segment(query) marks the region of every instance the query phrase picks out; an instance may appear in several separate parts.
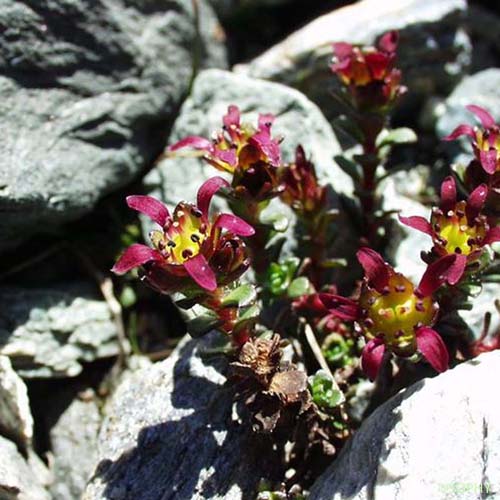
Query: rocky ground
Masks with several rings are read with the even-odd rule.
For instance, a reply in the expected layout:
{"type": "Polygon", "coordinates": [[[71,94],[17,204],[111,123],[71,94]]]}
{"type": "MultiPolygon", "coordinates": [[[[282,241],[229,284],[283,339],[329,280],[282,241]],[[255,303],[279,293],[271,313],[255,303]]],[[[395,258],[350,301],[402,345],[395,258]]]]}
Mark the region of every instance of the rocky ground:
{"type": "MultiPolygon", "coordinates": [[[[438,139],[468,119],[463,106],[472,102],[485,107],[500,121],[500,68],[499,12],[487,2],[456,0],[318,1],[284,0],[100,0],[62,1],[16,0],[0,3],[0,251],[0,500],[60,500],[253,499],[262,480],[275,481],[279,474],[259,451],[262,443],[231,417],[231,398],[226,389],[226,361],[221,357],[207,359],[202,353],[218,342],[214,334],[197,341],[185,336],[184,322],[168,298],[158,296],[129,278],[113,282],[109,271],[121,249],[145,235],[149,226],[125,208],[124,195],[149,192],[170,204],[192,196],[208,172],[196,158],[156,160],[167,145],[189,134],[209,136],[229,104],[235,103],[250,120],[260,111],[276,114],[275,132],[284,136],[284,158],[289,161],[298,142],[312,155],[322,179],[332,185],[335,196],[352,196],[352,181],[332,159],[349,145],[333,124],[339,112],[331,98],[332,78],[327,67],[333,41],[371,43],[389,28],[401,31],[400,58],[409,92],[396,112],[395,122],[416,129],[420,142],[406,151],[405,161],[419,169],[400,173],[385,186],[387,209],[401,209],[413,214],[429,212],[420,188],[422,176],[437,179],[446,163],[460,160],[468,150],[457,144],[443,146],[438,139]]],[[[493,396],[500,358],[496,351],[411,387],[381,406],[366,421],[336,461],[317,480],[311,490],[311,499],[467,499],[500,497],[500,407],[493,396]]],[[[480,335],[485,313],[491,313],[491,329],[500,329],[500,314],[494,304],[500,295],[498,285],[487,285],[462,318],[476,336],[480,335]]],[[[392,259],[409,276],[420,276],[418,234],[402,231],[392,259]]],[[[294,247],[293,232],[288,233],[287,249],[294,247]]],[[[341,245],[348,247],[348,230],[341,245]]]]}

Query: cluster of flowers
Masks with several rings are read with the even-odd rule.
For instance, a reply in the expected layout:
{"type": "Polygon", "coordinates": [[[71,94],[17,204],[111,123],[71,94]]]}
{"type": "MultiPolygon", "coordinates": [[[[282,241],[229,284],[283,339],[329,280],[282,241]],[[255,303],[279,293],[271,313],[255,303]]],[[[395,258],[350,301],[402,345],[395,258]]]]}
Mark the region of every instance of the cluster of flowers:
{"type": "MultiPolygon", "coordinates": [[[[270,199],[278,196],[306,221],[314,220],[325,212],[326,190],[318,182],[313,164],[308,160],[302,147],[297,147],[295,163],[283,166],[280,148],[281,139],[272,137],[273,115],[259,115],[257,128],[242,123],[239,109],[233,104],[223,118],[223,127],[211,140],[197,136],[190,136],[171,146],[170,153],[186,147],[197,151],[208,164],[231,176],[230,183],[219,176],[211,178],[200,187],[196,203],[180,202],[171,214],[165,205],[150,196],[131,196],[126,199],[129,207],[150,217],[160,227],[150,233],[151,246],[135,244],[126,250],[112,270],[120,275],[140,266],[142,279],[160,293],[180,292],[190,297],[199,297],[216,308],[227,286],[237,281],[250,265],[252,256],[252,238],[258,230],[260,207],[270,199]],[[210,201],[219,190],[239,209],[239,214],[210,214],[210,201]]],[[[400,216],[401,223],[429,235],[433,247],[422,255],[428,266],[417,286],[387,263],[375,250],[364,246],[356,253],[365,276],[355,297],[344,297],[330,291],[310,294],[296,301],[320,318],[325,317],[346,323],[354,322],[356,332],[366,340],[361,359],[362,367],[370,379],[375,379],[384,357],[391,354],[416,361],[423,357],[440,373],[449,365],[448,348],[436,328],[440,315],[439,289],[444,286],[459,287],[477,271],[493,243],[500,241],[500,229],[497,216],[491,216],[490,206],[494,207],[500,191],[500,129],[488,112],[476,105],[467,107],[481,120],[482,127],[461,125],[445,139],[452,140],[464,135],[471,138],[475,159],[471,163],[467,186],[470,192],[466,200],[459,200],[456,180],[450,176],[443,180],[439,205],[433,208],[429,220],[419,216],[400,216]],[[480,168],[480,175],[471,171],[480,168]]],[[[391,32],[383,36],[376,47],[357,47],[344,43],[334,44],[335,59],[332,68],[347,89],[354,105],[360,112],[385,113],[406,89],[400,84],[401,72],[394,67],[397,33],[391,32]]],[[[261,240],[253,251],[262,251],[261,240]]],[[[231,324],[224,330],[231,334],[231,324]]]]}

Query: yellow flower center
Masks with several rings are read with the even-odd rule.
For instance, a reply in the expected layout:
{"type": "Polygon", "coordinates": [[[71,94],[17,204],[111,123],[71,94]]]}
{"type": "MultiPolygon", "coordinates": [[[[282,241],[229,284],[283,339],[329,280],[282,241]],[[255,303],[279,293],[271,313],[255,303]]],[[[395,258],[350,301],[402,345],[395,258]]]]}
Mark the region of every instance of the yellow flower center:
{"type": "Polygon", "coordinates": [[[177,206],[174,212],[171,224],[167,227],[165,231],[154,231],[149,235],[153,244],[165,257],[170,262],[176,264],[182,264],[187,260],[197,255],[210,232],[210,226],[203,221],[201,212],[193,205],[181,201],[177,206]]]}
{"type": "Polygon", "coordinates": [[[466,208],[466,201],[457,202],[455,209],[443,215],[433,216],[432,221],[432,225],[438,236],[434,241],[445,250],[447,254],[460,253],[464,255],[469,255],[478,248],[486,233],[484,225],[480,223],[470,226],[465,214],[466,208]]]}
{"type": "Polygon", "coordinates": [[[382,294],[373,289],[366,287],[363,291],[360,299],[360,303],[365,315],[362,327],[367,338],[381,337],[385,345],[401,356],[410,356],[416,351],[416,342],[415,329],[419,326],[432,324],[436,311],[436,307],[430,297],[418,298],[414,293],[414,285],[401,274],[395,273],[390,278],[386,292],[382,294]]]}

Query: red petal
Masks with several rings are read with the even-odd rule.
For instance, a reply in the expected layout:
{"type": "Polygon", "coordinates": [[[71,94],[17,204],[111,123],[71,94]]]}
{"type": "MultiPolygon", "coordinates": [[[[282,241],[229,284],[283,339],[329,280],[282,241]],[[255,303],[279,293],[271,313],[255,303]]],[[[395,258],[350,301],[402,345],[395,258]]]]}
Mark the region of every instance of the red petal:
{"type": "Polygon", "coordinates": [[[205,150],[209,152],[213,151],[213,145],[211,141],[205,138],[197,136],[189,136],[168,147],[168,151],[174,151],[183,148],[188,147],[201,150],[205,150]]]}
{"type": "Polygon", "coordinates": [[[163,258],[159,252],[145,245],[139,244],[134,244],[127,248],[116,264],[115,264],[111,270],[114,273],[120,275],[124,274],[130,270],[153,260],[162,260],[163,258]]]}
{"type": "Polygon", "coordinates": [[[236,166],[238,162],[238,158],[235,150],[231,149],[229,150],[225,150],[215,149],[213,153],[215,157],[228,164],[233,167],[235,167],[236,166]]]}
{"type": "Polygon", "coordinates": [[[500,226],[498,226],[490,229],[483,240],[483,245],[491,244],[500,241],[500,226]]]}
{"type": "Polygon", "coordinates": [[[469,105],[465,108],[473,113],[478,117],[482,124],[484,128],[490,128],[495,126],[495,121],[489,112],[482,108],[476,105],[469,105]]]}
{"type": "Polygon", "coordinates": [[[255,231],[253,227],[242,219],[234,215],[230,214],[221,214],[217,219],[214,226],[219,227],[226,229],[236,235],[241,236],[251,236],[255,234],[255,231]]]}
{"type": "Polygon", "coordinates": [[[388,284],[390,277],[390,267],[376,251],[366,247],[362,247],[356,254],[359,261],[365,272],[365,276],[367,277],[369,282],[377,291],[382,292],[388,284]]]}
{"type": "Polygon", "coordinates": [[[260,114],[258,120],[258,129],[261,130],[267,130],[269,131],[271,127],[275,120],[275,116],[272,114],[260,114]]]}
{"type": "Polygon", "coordinates": [[[488,195],[488,188],[485,184],[481,184],[469,195],[466,206],[466,213],[467,219],[470,225],[472,225],[475,219],[482,209],[488,195]]]}
{"type": "Polygon", "coordinates": [[[131,208],[140,212],[148,216],[152,220],[161,226],[164,227],[167,222],[170,218],[170,215],[167,207],[158,200],[149,196],[133,195],[126,198],[127,205],[131,208]]]}
{"type": "Polygon", "coordinates": [[[467,257],[462,254],[450,254],[440,258],[428,266],[421,279],[420,283],[415,291],[416,294],[424,297],[432,295],[439,287],[445,283],[450,285],[454,285],[459,282],[464,273],[467,262],[467,257]]]}
{"type": "Polygon", "coordinates": [[[451,176],[447,176],[444,180],[441,186],[441,196],[440,207],[445,213],[455,208],[457,197],[457,193],[455,179],[451,176]]]}
{"type": "Polygon", "coordinates": [[[209,266],[207,261],[204,256],[200,253],[184,262],[184,267],[193,280],[201,287],[210,291],[214,291],[217,287],[215,275],[213,271],[209,266]]]}
{"type": "Polygon", "coordinates": [[[229,186],[229,183],[224,179],[220,177],[212,177],[203,183],[199,189],[197,195],[197,206],[204,215],[208,214],[209,207],[211,200],[216,192],[222,187],[229,186]]]}
{"type": "Polygon", "coordinates": [[[359,316],[359,307],[356,301],[338,295],[325,293],[320,293],[318,296],[321,302],[328,310],[332,314],[343,320],[350,321],[356,320],[359,316]]]}
{"type": "Polygon", "coordinates": [[[346,58],[350,56],[353,52],[353,47],[351,44],[343,42],[337,42],[339,43],[334,43],[333,46],[334,53],[337,58],[341,60],[346,58]]]}
{"type": "Polygon", "coordinates": [[[361,362],[362,368],[365,373],[369,378],[372,382],[376,379],[384,354],[385,350],[385,346],[382,340],[377,338],[371,340],[367,343],[363,349],[362,353],[361,362]]]}
{"type": "Polygon", "coordinates": [[[393,53],[396,51],[399,39],[399,33],[394,30],[386,33],[381,37],[378,43],[378,48],[383,51],[389,53],[393,53]]]}
{"type": "Polygon", "coordinates": [[[365,60],[370,72],[373,79],[378,80],[382,79],[386,73],[388,65],[390,60],[386,54],[379,52],[373,52],[375,53],[370,53],[365,56],[365,60]]]}
{"type": "Polygon", "coordinates": [[[271,165],[276,167],[280,165],[281,161],[281,156],[280,147],[279,143],[271,138],[269,131],[265,129],[261,129],[260,131],[255,134],[251,137],[249,142],[252,143],[260,149],[268,159],[268,160],[271,165]]]}
{"type": "Polygon", "coordinates": [[[432,236],[434,233],[432,226],[428,220],[423,217],[419,216],[415,216],[405,217],[399,216],[400,222],[414,229],[416,229],[428,235],[432,236]]]}
{"type": "Polygon", "coordinates": [[[449,361],[449,356],[448,351],[440,335],[436,331],[431,328],[426,326],[423,326],[416,330],[416,339],[418,348],[422,354],[436,371],[443,372],[448,369],[449,361]]]}
{"type": "Polygon", "coordinates": [[[227,113],[223,118],[223,123],[225,127],[229,130],[233,126],[237,127],[238,129],[240,126],[240,111],[238,107],[234,105],[230,105],[228,108],[228,112],[227,113]]]}
{"type": "Polygon", "coordinates": [[[475,134],[474,129],[471,125],[462,124],[455,128],[453,132],[447,136],[443,137],[442,140],[446,141],[450,141],[454,140],[463,135],[466,135],[472,138],[475,138],[475,134]]]}
{"type": "Polygon", "coordinates": [[[497,166],[497,153],[496,149],[491,149],[487,151],[480,151],[480,162],[483,168],[488,174],[492,175],[495,173],[497,166]]]}

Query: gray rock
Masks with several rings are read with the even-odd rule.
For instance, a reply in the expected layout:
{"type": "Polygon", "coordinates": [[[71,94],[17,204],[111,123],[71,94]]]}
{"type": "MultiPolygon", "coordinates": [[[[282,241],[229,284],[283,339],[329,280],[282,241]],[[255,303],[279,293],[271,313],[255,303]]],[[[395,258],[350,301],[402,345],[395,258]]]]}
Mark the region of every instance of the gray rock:
{"type": "Polygon", "coordinates": [[[363,424],[338,458],[315,483],[311,492],[311,500],[366,500],[375,498],[397,500],[470,500],[480,498],[498,498],[500,494],[499,476],[500,472],[500,407],[494,400],[491,381],[500,376],[500,352],[492,352],[457,367],[433,379],[426,379],[401,392],[376,410],[363,424]]]}
{"type": "Polygon", "coordinates": [[[209,0],[209,2],[220,16],[225,17],[229,17],[240,11],[244,8],[272,7],[286,4],[290,0],[209,0]]]}
{"type": "Polygon", "coordinates": [[[255,77],[273,80],[288,84],[302,91],[325,109],[333,106],[329,93],[334,80],[329,69],[329,62],[332,57],[332,42],[344,41],[360,44],[371,44],[387,30],[399,29],[401,37],[398,64],[404,71],[404,78],[413,93],[426,95],[445,90],[457,83],[470,62],[470,42],[467,36],[459,27],[461,14],[467,6],[465,0],[408,0],[402,5],[399,0],[393,0],[381,2],[376,0],[363,0],[320,17],[293,34],[248,64],[236,66],[236,70],[255,77]]]}
{"type": "Polygon", "coordinates": [[[16,442],[25,449],[29,448],[31,444],[33,436],[33,418],[31,413],[26,385],[13,369],[10,361],[8,357],[0,355],[0,433],[16,442]]]}
{"type": "MultiPolygon", "coordinates": [[[[436,131],[438,137],[443,137],[451,133],[458,124],[467,123],[473,125],[479,123],[474,115],[465,109],[465,105],[472,104],[480,106],[488,110],[498,122],[500,119],[500,69],[492,68],[480,72],[466,78],[458,85],[444,103],[436,108],[435,113],[439,118],[437,122],[436,131]]],[[[462,155],[452,157],[456,161],[468,162],[472,157],[472,151],[468,140],[460,141],[462,155]]],[[[456,142],[449,145],[449,151],[457,153],[456,142]]]]}
{"type": "Polygon", "coordinates": [[[54,500],[80,499],[90,477],[97,459],[97,438],[101,420],[98,404],[92,390],[88,389],[79,393],[61,413],[55,424],[50,431],[51,450],[53,457],[53,469],[54,481],[51,489],[51,493],[54,500]]]}
{"type": "Polygon", "coordinates": [[[49,494],[41,485],[23,457],[17,450],[15,444],[0,436],[0,498],[3,500],[50,500],[49,494]]]}
{"type": "Polygon", "coordinates": [[[5,286],[0,288],[0,299],[2,306],[0,313],[0,354],[8,356],[17,372],[23,377],[71,377],[79,374],[82,369],[81,362],[89,362],[98,359],[117,355],[119,351],[116,328],[107,304],[102,300],[97,299],[91,288],[83,284],[75,284],[43,289],[25,289],[5,286]]]}
{"type": "Polygon", "coordinates": [[[128,183],[161,151],[169,122],[186,94],[196,65],[225,66],[223,33],[210,8],[203,0],[198,0],[200,28],[198,37],[193,16],[191,0],[141,0],[55,1],[17,0],[0,5],[0,24],[4,27],[0,36],[0,207],[2,214],[0,224],[0,249],[10,246],[31,233],[43,230],[44,226],[71,220],[90,210],[102,196],[128,183]]]}
{"type": "Polygon", "coordinates": [[[258,456],[255,452],[258,441],[254,436],[249,436],[242,425],[232,419],[232,392],[224,387],[227,362],[223,355],[207,359],[202,353],[216,345],[220,337],[211,333],[201,340],[184,340],[167,360],[133,374],[122,383],[105,409],[105,419],[99,436],[99,461],[88,487],[83,496],[83,500],[114,499],[152,500],[157,499],[220,499],[233,500],[254,497],[259,480],[271,472],[266,455],[258,456]]]}

